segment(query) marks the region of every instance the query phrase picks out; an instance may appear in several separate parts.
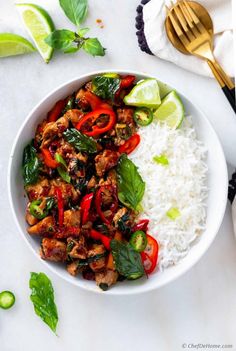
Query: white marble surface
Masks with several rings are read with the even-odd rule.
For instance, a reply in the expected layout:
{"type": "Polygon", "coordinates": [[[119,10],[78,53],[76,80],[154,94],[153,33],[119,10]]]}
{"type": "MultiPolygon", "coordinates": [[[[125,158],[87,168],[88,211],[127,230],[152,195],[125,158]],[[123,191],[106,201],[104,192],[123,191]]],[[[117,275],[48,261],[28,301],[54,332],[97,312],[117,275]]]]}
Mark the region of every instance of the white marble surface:
{"type": "MultiPolygon", "coordinates": [[[[94,349],[120,351],[133,349],[137,351],[150,350],[175,351],[182,350],[182,343],[234,344],[232,349],[236,351],[236,336],[235,332],[236,316],[236,245],[233,233],[229,206],[219,232],[212,246],[197,265],[181,278],[160,290],[140,296],[126,297],[107,297],[106,294],[96,295],[82,291],[68,284],[50,272],[33,255],[26,246],[18,233],[10,211],[7,193],[7,167],[11,146],[22,121],[35,104],[55,87],[69,79],[92,70],[107,68],[112,69],[117,68],[143,70],[176,87],[204,111],[214,126],[222,142],[228,161],[236,166],[236,123],[235,116],[216,83],[211,79],[200,77],[140,52],[137,45],[134,26],[135,9],[139,1],[114,0],[106,1],[90,0],[91,15],[86,23],[92,27],[91,34],[97,34],[107,48],[107,55],[103,58],[91,58],[82,53],[75,55],[56,55],[49,65],[44,64],[37,54],[0,60],[0,116],[1,120],[0,137],[1,142],[0,155],[1,182],[0,187],[0,244],[1,248],[0,263],[0,290],[8,289],[14,291],[17,299],[14,308],[8,311],[0,310],[0,351],[15,351],[44,350],[57,351],[74,350],[89,351],[94,349]],[[44,271],[53,281],[60,318],[57,338],[41,321],[34,313],[29,298],[28,280],[30,271],[44,271]],[[106,26],[100,30],[95,22],[97,18],[102,18],[106,26]]],[[[0,31],[15,29],[18,21],[13,5],[13,1],[0,0],[0,31]]],[[[55,16],[55,21],[59,28],[69,23],[61,16],[55,16]]],[[[51,0],[48,6],[53,16],[57,0],[51,0]]],[[[18,32],[27,36],[22,27],[18,32]]],[[[46,0],[37,3],[47,4],[46,0]]]]}

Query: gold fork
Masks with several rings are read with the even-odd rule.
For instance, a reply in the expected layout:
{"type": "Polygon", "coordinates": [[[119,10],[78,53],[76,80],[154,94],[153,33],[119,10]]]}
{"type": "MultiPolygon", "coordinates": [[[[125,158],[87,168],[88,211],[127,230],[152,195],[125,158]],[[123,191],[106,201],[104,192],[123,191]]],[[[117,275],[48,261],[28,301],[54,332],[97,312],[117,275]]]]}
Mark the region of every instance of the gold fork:
{"type": "Polygon", "coordinates": [[[222,88],[222,89],[235,112],[236,112],[235,99],[235,88],[233,83],[216,60],[213,54],[213,27],[211,31],[207,30],[193,9],[189,4],[194,4],[195,9],[199,7],[199,8],[204,15],[204,9],[208,17],[209,15],[205,9],[199,4],[195,2],[188,2],[183,0],[173,4],[172,2],[172,7],[167,9],[167,17],[170,21],[172,26],[168,26],[166,21],[166,26],[167,34],[170,40],[175,47],[182,52],[192,54],[201,58],[205,59],[222,88]],[[182,44],[182,48],[180,48],[178,38],[182,44]]]}

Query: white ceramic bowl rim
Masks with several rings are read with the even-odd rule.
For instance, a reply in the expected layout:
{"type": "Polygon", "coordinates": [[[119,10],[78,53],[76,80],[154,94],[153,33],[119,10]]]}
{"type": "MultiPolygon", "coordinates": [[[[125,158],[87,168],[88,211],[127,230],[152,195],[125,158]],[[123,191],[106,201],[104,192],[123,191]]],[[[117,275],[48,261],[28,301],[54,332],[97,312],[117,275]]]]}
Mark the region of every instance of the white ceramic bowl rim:
{"type": "MultiPolygon", "coordinates": [[[[107,70],[102,70],[90,72],[68,81],[62,84],[46,95],[29,113],[17,134],[11,153],[8,170],[8,190],[11,209],[18,228],[22,236],[27,244],[36,256],[36,257],[52,271],[67,281],[88,291],[99,293],[101,293],[100,289],[87,286],[81,283],[81,280],[74,279],[73,281],[65,269],[66,275],[62,274],[52,263],[42,260],[39,255],[34,249],[27,238],[25,232],[20,225],[16,214],[14,202],[14,196],[12,192],[13,170],[14,156],[21,134],[28,122],[38,109],[41,106],[52,96],[62,89],[72,84],[72,85],[78,81],[78,89],[80,85],[79,81],[89,80],[91,76],[99,75],[99,74],[111,72],[116,72],[120,74],[132,74],[136,76],[146,77],[147,78],[152,77],[159,78],[152,75],[142,72],[130,70],[118,69],[111,69],[107,70]]],[[[133,282],[129,281],[129,288],[124,290],[120,286],[119,290],[114,286],[105,293],[109,295],[129,295],[147,292],[158,288],[178,278],[192,267],[202,256],[207,250],[216,236],[224,216],[227,200],[227,194],[228,182],[227,169],[223,151],[217,136],[212,126],[202,111],[191,103],[178,89],[178,93],[193,107],[198,111],[205,123],[211,131],[212,134],[218,143],[217,147],[221,160],[222,185],[220,184],[222,191],[221,201],[219,205],[219,215],[216,219],[214,230],[214,234],[205,244],[201,252],[194,257],[187,265],[182,265],[180,269],[178,269],[163,282],[159,285],[157,276],[157,284],[149,285],[147,280],[145,283],[136,284],[137,281],[133,282]]],[[[192,247],[189,253],[191,255],[192,247]]],[[[57,100],[55,98],[54,104],[57,100]]],[[[95,282],[91,282],[95,285],[95,282]]]]}

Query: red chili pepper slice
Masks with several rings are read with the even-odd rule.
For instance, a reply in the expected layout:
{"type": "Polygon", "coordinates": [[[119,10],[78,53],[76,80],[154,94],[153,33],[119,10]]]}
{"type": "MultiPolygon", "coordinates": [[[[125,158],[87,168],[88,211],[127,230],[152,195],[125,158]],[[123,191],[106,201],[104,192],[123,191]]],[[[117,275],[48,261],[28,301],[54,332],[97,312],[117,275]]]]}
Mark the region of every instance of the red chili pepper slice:
{"type": "Polygon", "coordinates": [[[112,109],[112,107],[107,103],[106,103],[101,99],[91,92],[89,91],[87,91],[84,93],[84,97],[86,101],[90,104],[92,110],[95,110],[100,108],[107,109],[112,109]]]}
{"type": "Polygon", "coordinates": [[[57,199],[58,213],[58,222],[60,227],[62,227],[64,223],[64,200],[63,202],[62,192],[60,188],[58,187],[56,187],[55,190],[55,194],[57,199]]]}
{"type": "Polygon", "coordinates": [[[81,206],[82,218],[82,224],[84,224],[88,221],[89,217],[89,212],[91,205],[94,194],[95,193],[88,193],[90,194],[86,194],[81,201],[80,206],[81,206]]]}
{"type": "Polygon", "coordinates": [[[88,136],[96,136],[104,133],[112,129],[116,121],[116,117],[115,112],[109,109],[105,109],[101,108],[93,111],[85,115],[78,123],[76,127],[80,131],[88,136]],[[100,127],[94,123],[98,120],[97,119],[102,115],[107,115],[109,119],[105,126],[100,127]],[[85,131],[89,126],[90,130],[85,131]]]}
{"type": "Polygon", "coordinates": [[[106,249],[109,250],[110,250],[110,245],[111,239],[106,236],[103,234],[93,229],[90,232],[90,237],[94,239],[95,240],[101,241],[106,249]]]}
{"type": "Polygon", "coordinates": [[[132,75],[128,75],[126,76],[125,76],[121,79],[120,86],[121,89],[130,87],[134,82],[136,77],[132,75]]]}
{"type": "Polygon", "coordinates": [[[132,229],[133,232],[140,230],[145,232],[147,229],[149,222],[149,220],[147,219],[143,219],[141,220],[136,224],[135,225],[132,229]]]}
{"type": "Polygon", "coordinates": [[[57,168],[59,166],[58,162],[55,161],[52,156],[49,150],[45,148],[42,148],[41,150],[44,161],[44,162],[48,167],[53,168],[57,168]]]}
{"type": "Polygon", "coordinates": [[[120,154],[121,153],[124,153],[129,154],[137,147],[140,142],[140,138],[139,134],[135,134],[129,138],[124,144],[120,146],[118,150],[120,154]]]}
{"type": "Polygon", "coordinates": [[[95,204],[97,212],[102,221],[106,224],[110,224],[113,218],[114,214],[118,207],[118,201],[117,197],[116,188],[112,185],[104,185],[106,186],[101,186],[97,191],[95,197],[95,204]],[[112,211],[112,215],[108,217],[105,216],[103,211],[102,208],[103,201],[102,197],[105,190],[108,190],[111,194],[113,198],[113,202],[108,210],[112,211]]]}
{"type": "Polygon", "coordinates": [[[142,253],[141,251],[141,256],[145,271],[147,274],[151,274],[154,270],[157,264],[158,257],[158,253],[159,247],[157,242],[153,237],[148,234],[146,234],[147,238],[147,245],[144,251],[142,253]]]}
{"type": "Polygon", "coordinates": [[[66,104],[66,101],[64,100],[59,100],[54,106],[50,112],[48,113],[47,117],[47,121],[50,122],[54,122],[58,119],[62,112],[66,104]]]}

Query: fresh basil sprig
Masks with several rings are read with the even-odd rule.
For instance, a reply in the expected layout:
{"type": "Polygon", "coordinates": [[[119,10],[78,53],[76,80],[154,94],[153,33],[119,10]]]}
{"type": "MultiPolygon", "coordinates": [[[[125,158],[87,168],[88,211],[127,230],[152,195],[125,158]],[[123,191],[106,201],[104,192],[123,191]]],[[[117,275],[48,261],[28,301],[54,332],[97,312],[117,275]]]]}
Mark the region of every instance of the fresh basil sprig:
{"type": "Polygon", "coordinates": [[[64,137],[68,143],[69,143],[79,151],[85,152],[88,153],[96,153],[97,151],[97,144],[95,140],[91,137],[89,137],[85,135],[76,129],[74,128],[70,128],[72,129],[67,129],[63,134],[64,137]]]}
{"type": "Polygon", "coordinates": [[[56,305],[54,301],[54,290],[51,282],[49,278],[43,273],[39,273],[31,272],[31,276],[29,282],[29,286],[32,292],[31,293],[30,298],[33,303],[35,312],[51,329],[55,334],[58,321],[58,314],[56,305]]]}
{"type": "Polygon", "coordinates": [[[33,145],[33,139],[30,144],[29,144],[24,148],[23,155],[22,166],[23,170],[23,174],[24,184],[26,185],[33,184],[37,182],[39,176],[40,166],[40,162],[37,156],[37,153],[35,148],[33,145]]]}
{"type": "Polygon", "coordinates": [[[133,248],[130,244],[115,240],[112,240],[110,246],[112,251],[112,255],[114,259],[115,263],[116,270],[122,275],[126,277],[128,279],[137,279],[144,275],[144,269],[141,258],[140,254],[136,251],[133,248]]]}
{"type": "Polygon", "coordinates": [[[120,87],[120,81],[121,81],[119,77],[112,77],[108,76],[105,74],[106,75],[102,75],[94,77],[92,81],[92,89],[95,94],[103,99],[109,99],[113,100],[116,92],[117,92],[120,87]]]}
{"type": "Polygon", "coordinates": [[[120,157],[117,168],[118,186],[118,197],[120,201],[128,207],[138,211],[139,209],[140,203],[143,197],[145,189],[145,183],[141,177],[135,164],[128,158],[126,154],[122,154],[120,157]]]}
{"type": "Polygon", "coordinates": [[[69,19],[73,23],[78,27],[78,31],[74,32],[70,30],[65,29],[57,30],[53,31],[45,40],[48,45],[55,49],[61,50],[65,53],[72,53],[76,52],[81,49],[93,56],[105,56],[105,50],[97,38],[93,38],[85,37],[85,34],[90,30],[87,28],[80,28],[80,24],[86,19],[88,10],[88,0],[59,0],[61,6],[64,12],[69,19]]]}

